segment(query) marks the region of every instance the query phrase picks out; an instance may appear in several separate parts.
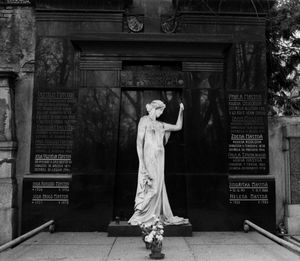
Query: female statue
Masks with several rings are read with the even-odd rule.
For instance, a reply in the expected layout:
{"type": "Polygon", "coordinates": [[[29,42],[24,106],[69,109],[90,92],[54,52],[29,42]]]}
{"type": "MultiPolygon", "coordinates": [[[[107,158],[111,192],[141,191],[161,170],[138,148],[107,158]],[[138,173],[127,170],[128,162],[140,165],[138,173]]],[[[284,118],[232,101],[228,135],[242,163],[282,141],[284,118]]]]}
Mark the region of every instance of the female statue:
{"type": "Polygon", "coordinates": [[[185,224],[189,223],[188,219],[181,218],[173,215],[169,202],[164,181],[164,145],[167,141],[171,131],[178,131],[182,129],[184,105],[181,102],[177,121],[175,125],[157,121],[157,119],[163,112],[166,106],[161,100],[155,100],[145,106],[149,115],[143,116],[140,120],[138,125],[137,142],[137,152],[139,160],[138,181],[135,202],[134,213],[128,222],[132,225],[137,225],[141,223],[145,224],[149,224],[153,222],[155,217],[159,217],[165,225],[176,225],[185,224]]]}

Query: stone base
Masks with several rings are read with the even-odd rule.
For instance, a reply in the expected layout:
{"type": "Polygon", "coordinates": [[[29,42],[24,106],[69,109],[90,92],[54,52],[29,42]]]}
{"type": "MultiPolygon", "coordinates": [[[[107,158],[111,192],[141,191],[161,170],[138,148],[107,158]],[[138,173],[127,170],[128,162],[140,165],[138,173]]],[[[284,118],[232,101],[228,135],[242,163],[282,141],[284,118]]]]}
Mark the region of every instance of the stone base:
{"type": "MultiPolygon", "coordinates": [[[[117,225],[115,221],[112,221],[108,226],[107,232],[109,237],[132,237],[141,236],[141,229],[137,226],[133,226],[128,224],[127,221],[122,221],[118,224],[117,225]]],[[[192,235],[192,226],[190,223],[186,225],[169,225],[164,227],[164,235],[167,237],[191,237],[192,235]]]]}
{"type": "Polygon", "coordinates": [[[288,234],[293,235],[300,235],[300,204],[289,204],[287,205],[286,206],[286,212],[285,223],[287,230],[288,234]]]}

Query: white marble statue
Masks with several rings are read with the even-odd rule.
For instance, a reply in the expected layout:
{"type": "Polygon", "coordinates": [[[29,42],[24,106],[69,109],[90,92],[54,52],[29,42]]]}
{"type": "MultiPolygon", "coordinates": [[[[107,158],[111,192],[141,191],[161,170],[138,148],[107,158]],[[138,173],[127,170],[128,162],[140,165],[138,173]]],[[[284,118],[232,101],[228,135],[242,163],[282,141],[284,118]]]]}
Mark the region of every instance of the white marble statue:
{"type": "Polygon", "coordinates": [[[168,198],[164,178],[164,168],[165,154],[164,145],[167,141],[171,131],[178,131],[182,129],[183,119],[183,113],[184,107],[181,102],[178,117],[176,124],[170,124],[158,121],[157,119],[163,112],[166,106],[161,100],[155,100],[145,106],[149,114],[149,115],[141,117],[138,127],[137,140],[137,151],[139,160],[138,181],[135,202],[135,212],[128,222],[130,225],[149,224],[154,221],[155,217],[159,217],[165,225],[174,225],[187,224],[189,220],[180,217],[174,216],[171,209],[168,198]]]}

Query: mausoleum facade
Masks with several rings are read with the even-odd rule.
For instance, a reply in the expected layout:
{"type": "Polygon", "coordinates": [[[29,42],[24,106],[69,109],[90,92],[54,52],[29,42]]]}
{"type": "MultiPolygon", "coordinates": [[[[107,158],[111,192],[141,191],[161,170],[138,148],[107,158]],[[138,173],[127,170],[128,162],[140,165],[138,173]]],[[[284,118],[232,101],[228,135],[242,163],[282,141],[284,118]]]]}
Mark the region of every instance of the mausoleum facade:
{"type": "Polygon", "coordinates": [[[136,152],[136,137],[138,120],[146,113],[145,105],[156,98],[164,101],[167,106],[162,117],[163,121],[175,123],[180,101],[185,105],[183,131],[172,134],[165,148],[165,179],[169,198],[174,214],[188,217],[195,231],[242,230],[243,219],[249,219],[273,232],[283,217],[282,208],[285,192],[277,189],[278,177],[272,173],[274,160],[269,161],[269,154],[274,155],[273,147],[269,142],[267,107],[266,16],[271,1],[228,1],[115,0],[111,1],[73,0],[55,1],[51,0],[21,1],[2,1],[0,14],[2,42],[0,52],[0,149],[0,190],[1,194],[0,223],[5,225],[0,232],[0,241],[5,242],[18,234],[26,232],[51,219],[55,220],[57,229],[61,231],[106,231],[109,223],[117,217],[125,221],[132,215],[137,181],[138,160],[136,152]],[[275,202],[280,192],[280,202],[275,202]]]}

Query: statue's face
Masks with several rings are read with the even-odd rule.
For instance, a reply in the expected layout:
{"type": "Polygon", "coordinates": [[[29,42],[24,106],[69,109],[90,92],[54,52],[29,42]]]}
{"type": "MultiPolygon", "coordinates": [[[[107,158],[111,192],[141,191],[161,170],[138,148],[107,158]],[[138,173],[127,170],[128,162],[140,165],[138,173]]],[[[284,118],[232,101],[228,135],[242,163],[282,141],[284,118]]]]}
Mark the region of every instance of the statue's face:
{"type": "Polygon", "coordinates": [[[159,108],[155,110],[156,114],[156,117],[159,118],[163,112],[164,109],[163,108],[159,108]]]}

